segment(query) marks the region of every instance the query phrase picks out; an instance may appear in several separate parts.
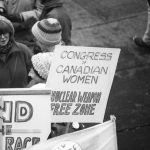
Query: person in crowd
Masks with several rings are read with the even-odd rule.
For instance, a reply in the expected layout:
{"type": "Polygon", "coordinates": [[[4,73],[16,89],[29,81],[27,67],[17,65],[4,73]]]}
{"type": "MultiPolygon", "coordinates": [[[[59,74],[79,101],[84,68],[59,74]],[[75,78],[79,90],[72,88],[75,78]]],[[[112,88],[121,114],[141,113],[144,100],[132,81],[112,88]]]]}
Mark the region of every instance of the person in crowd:
{"type": "Polygon", "coordinates": [[[39,52],[54,52],[55,48],[56,45],[61,44],[62,38],[61,33],[62,35],[62,29],[60,23],[57,19],[53,18],[47,18],[49,19],[44,19],[40,21],[38,21],[33,25],[32,30],[31,29],[33,35],[35,38],[36,43],[36,47],[34,48],[34,52],[35,54],[39,52]]]}
{"type": "MultiPolygon", "coordinates": [[[[34,54],[31,59],[33,68],[30,71],[29,75],[32,79],[28,87],[35,88],[40,88],[45,87],[47,79],[51,64],[52,64],[52,60],[56,46],[56,45],[61,44],[61,35],[62,31],[61,26],[58,20],[54,18],[50,18],[46,19],[42,19],[41,21],[37,21],[33,26],[32,28],[32,32],[35,38],[36,42],[39,47],[40,50],[35,52],[35,56],[34,54]]],[[[84,128],[84,126],[85,125],[74,122],[72,123],[52,123],[51,128],[51,133],[48,138],[51,138],[60,135],[70,132],[75,132],[73,131],[79,130],[84,128]]]]}
{"type": "Polygon", "coordinates": [[[71,43],[71,36],[72,24],[71,19],[67,12],[63,6],[62,0],[43,0],[42,3],[44,6],[43,10],[42,11],[42,15],[41,13],[40,19],[49,18],[55,18],[60,22],[62,29],[62,41],[63,41],[65,45],[71,45],[72,41],[71,43]]]}
{"type": "Polygon", "coordinates": [[[0,0],[0,10],[1,14],[4,14],[7,18],[13,22],[14,22],[15,28],[17,30],[23,29],[26,28],[32,28],[32,26],[36,21],[41,20],[45,18],[54,18],[58,19],[62,27],[62,41],[63,41],[65,45],[71,45],[71,35],[72,25],[70,17],[67,13],[67,12],[63,6],[63,2],[60,0],[15,0],[17,1],[9,0],[0,0]]]}
{"type": "Polygon", "coordinates": [[[11,22],[6,18],[2,16],[0,16],[0,88],[23,88],[27,86],[28,82],[28,72],[30,71],[31,65],[31,58],[32,54],[28,47],[23,44],[16,42],[14,38],[14,28],[11,22]]]}
{"type": "Polygon", "coordinates": [[[41,0],[8,0],[0,0],[0,14],[4,16],[8,19],[12,21],[14,26],[16,30],[17,31],[23,29],[29,28],[30,29],[34,23],[38,20],[41,14],[43,7],[42,3],[41,5],[41,0]]]}
{"type": "MultiPolygon", "coordinates": [[[[31,59],[32,65],[32,67],[29,73],[29,75],[32,79],[32,86],[27,86],[34,89],[40,89],[45,88],[46,84],[46,83],[50,69],[52,63],[53,53],[54,52],[43,52],[45,53],[40,53],[33,55],[31,59]]],[[[74,123],[52,123],[51,126],[51,132],[48,138],[52,138],[60,135],[72,132],[83,129],[84,127],[84,125],[80,123],[80,124],[76,122],[72,122],[74,123]]]]}
{"type": "Polygon", "coordinates": [[[28,75],[31,77],[32,81],[31,79],[32,85],[31,83],[27,86],[33,88],[45,88],[47,79],[51,64],[51,58],[53,57],[53,53],[51,52],[48,52],[44,53],[39,53],[32,56],[31,60],[32,64],[32,69],[31,67],[30,71],[28,75]]]}
{"type": "MultiPolygon", "coordinates": [[[[49,19],[44,19],[40,21],[37,21],[33,26],[31,30],[36,42],[35,46],[33,50],[34,55],[35,54],[40,53],[49,52],[49,60],[53,55],[53,51],[54,53],[55,47],[56,45],[61,44],[61,35],[62,31],[61,26],[58,20],[53,18],[47,18],[49,19]]],[[[32,86],[33,84],[37,83],[37,81],[31,80],[31,81],[28,86],[32,86]]]]}
{"type": "MultiPolygon", "coordinates": [[[[61,35],[62,31],[61,26],[58,20],[53,18],[47,18],[49,19],[44,19],[40,21],[38,21],[33,25],[32,30],[31,30],[34,37],[36,43],[34,47],[33,52],[35,54],[42,52],[50,52],[50,59],[53,55],[53,51],[54,53],[55,47],[56,45],[61,44],[61,35]]],[[[31,80],[28,86],[30,86],[36,83],[34,80],[31,80]]]]}
{"type": "Polygon", "coordinates": [[[150,48],[150,0],[147,0],[148,8],[148,17],[146,30],[143,36],[142,37],[134,36],[133,39],[136,45],[140,47],[146,48],[150,48]]]}
{"type": "Polygon", "coordinates": [[[38,21],[42,11],[43,7],[42,3],[41,5],[41,0],[0,0],[0,15],[2,15],[4,16],[12,22],[15,29],[15,38],[17,42],[23,43],[28,46],[32,51],[34,44],[34,42],[33,37],[31,31],[31,29],[33,25],[36,21],[38,21]]]}

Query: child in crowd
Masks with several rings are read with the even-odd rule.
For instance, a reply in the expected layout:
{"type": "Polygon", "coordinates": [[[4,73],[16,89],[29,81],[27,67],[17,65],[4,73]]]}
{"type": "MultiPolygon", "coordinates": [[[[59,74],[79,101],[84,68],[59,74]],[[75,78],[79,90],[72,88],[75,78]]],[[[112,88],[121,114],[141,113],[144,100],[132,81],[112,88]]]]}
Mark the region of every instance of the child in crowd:
{"type": "MultiPolygon", "coordinates": [[[[39,53],[35,55],[33,55],[31,60],[32,62],[32,68],[29,73],[29,75],[32,79],[32,86],[31,84],[27,87],[36,88],[36,89],[38,88],[40,89],[45,88],[45,87],[49,72],[52,63],[53,53],[51,52],[46,52],[44,53],[39,53]]],[[[71,123],[52,123],[51,126],[51,132],[49,136],[49,138],[55,137],[60,135],[76,131],[84,128],[84,125],[82,124],[76,123],[78,122],[75,122],[71,123]]]]}
{"type": "MultiPolygon", "coordinates": [[[[39,53],[39,55],[36,55],[36,58],[40,58],[40,55],[41,57],[41,59],[39,59],[39,63],[37,62],[35,64],[35,60],[34,58],[35,56],[32,59],[32,63],[37,65],[36,68],[38,65],[38,64],[43,62],[43,64],[45,60],[45,64],[47,60],[46,58],[49,57],[49,61],[52,58],[54,50],[55,50],[55,46],[61,43],[61,26],[58,20],[53,18],[48,18],[50,19],[44,19],[40,21],[38,21],[34,24],[32,28],[32,32],[35,38],[36,44],[33,50],[35,54],[39,53]],[[43,55],[39,52],[45,53],[43,52],[48,52],[50,53],[44,54],[43,55]],[[42,58],[43,57],[45,57],[45,59],[42,60],[44,61],[40,61],[42,58]]],[[[40,81],[41,82],[38,77],[38,79],[39,81],[32,80],[28,86],[29,87],[33,85],[34,84],[38,83],[40,81]]],[[[48,78],[44,78],[45,81],[48,78]]],[[[32,72],[34,70],[31,70],[31,74],[32,72]]],[[[43,69],[45,69],[44,67],[43,69]]],[[[47,63],[48,65],[48,62],[47,63]]]]}
{"type": "Polygon", "coordinates": [[[39,53],[35,55],[33,55],[31,59],[32,65],[32,67],[29,73],[29,75],[32,79],[30,85],[28,85],[28,87],[35,88],[45,88],[46,83],[47,79],[51,64],[51,60],[53,56],[53,53],[49,52],[45,52],[47,53],[39,53]]]}
{"type": "MultiPolygon", "coordinates": [[[[56,47],[56,45],[61,44],[61,37],[62,29],[60,24],[58,20],[53,18],[47,18],[49,19],[44,19],[34,24],[32,28],[32,32],[36,40],[36,44],[37,44],[41,52],[42,53],[40,53],[36,51],[34,52],[38,54],[33,55],[31,60],[33,68],[31,70],[29,74],[30,76],[33,80],[31,80],[29,87],[34,88],[40,88],[44,87],[45,89],[45,85],[52,62],[53,55],[56,47]]],[[[73,122],[74,123],[52,123],[51,127],[52,127],[50,136],[48,137],[50,138],[63,134],[70,132],[72,132],[84,128],[84,125],[82,124],[77,123],[73,122]]]]}

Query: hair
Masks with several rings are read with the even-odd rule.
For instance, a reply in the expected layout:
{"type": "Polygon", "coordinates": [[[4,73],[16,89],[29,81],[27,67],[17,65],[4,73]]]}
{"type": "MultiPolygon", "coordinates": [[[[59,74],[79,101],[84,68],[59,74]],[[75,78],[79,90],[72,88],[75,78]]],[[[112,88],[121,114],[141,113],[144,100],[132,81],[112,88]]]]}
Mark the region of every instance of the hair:
{"type": "Polygon", "coordinates": [[[10,39],[13,40],[14,38],[13,31],[9,24],[3,21],[0,21],[0,34],[2,34],[9,33],[10,35],[10,39]]]}

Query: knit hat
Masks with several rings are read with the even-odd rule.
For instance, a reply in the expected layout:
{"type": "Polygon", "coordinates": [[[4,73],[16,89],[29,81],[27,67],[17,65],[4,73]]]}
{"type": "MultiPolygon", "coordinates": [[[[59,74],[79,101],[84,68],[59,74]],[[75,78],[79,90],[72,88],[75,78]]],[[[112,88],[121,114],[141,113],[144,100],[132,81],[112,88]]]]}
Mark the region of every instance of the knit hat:
{"type": "Polygon", "coordinates": [[[35,71],[35,74],[36,72],[38,76],[45,80],[47,79],[51,64],[51,60],[53,55],[53,53],[48,52],[46,53],[39,53],[35,55],[33,55],[31,59],[34,71],[35,71]]]}
{"type": "Polygon", "coordinates": [[[0,15],[0,22],[4,22],[9,26],[12,33],[13,36],[14,34],[14,29],[13,25],[10,20],[9,20],[3,16],[0,15]]]}
{"type": "Polygon", "coordinates": [[[61,26],[58,20],[53,18],[47,18],[49,19],[44,19],[40,21],[38,21],[34,24],[32,28],[32,32],[36,39],[41,43],[45,45],[55,45],[60,43],[61,39],[61,26]]]}

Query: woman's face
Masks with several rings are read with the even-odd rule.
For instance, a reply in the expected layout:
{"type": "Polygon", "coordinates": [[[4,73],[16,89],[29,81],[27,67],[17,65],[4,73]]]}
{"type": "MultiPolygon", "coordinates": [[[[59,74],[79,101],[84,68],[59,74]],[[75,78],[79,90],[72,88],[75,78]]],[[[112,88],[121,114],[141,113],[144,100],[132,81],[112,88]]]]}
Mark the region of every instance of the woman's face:
{"type": "Polygon", "coordinates": [[[9,33],[3,33],[5,34],[0,34],[0,46],[4,46],[7,45],[7,44],[9,41],[10,36],[9,33]]]}

